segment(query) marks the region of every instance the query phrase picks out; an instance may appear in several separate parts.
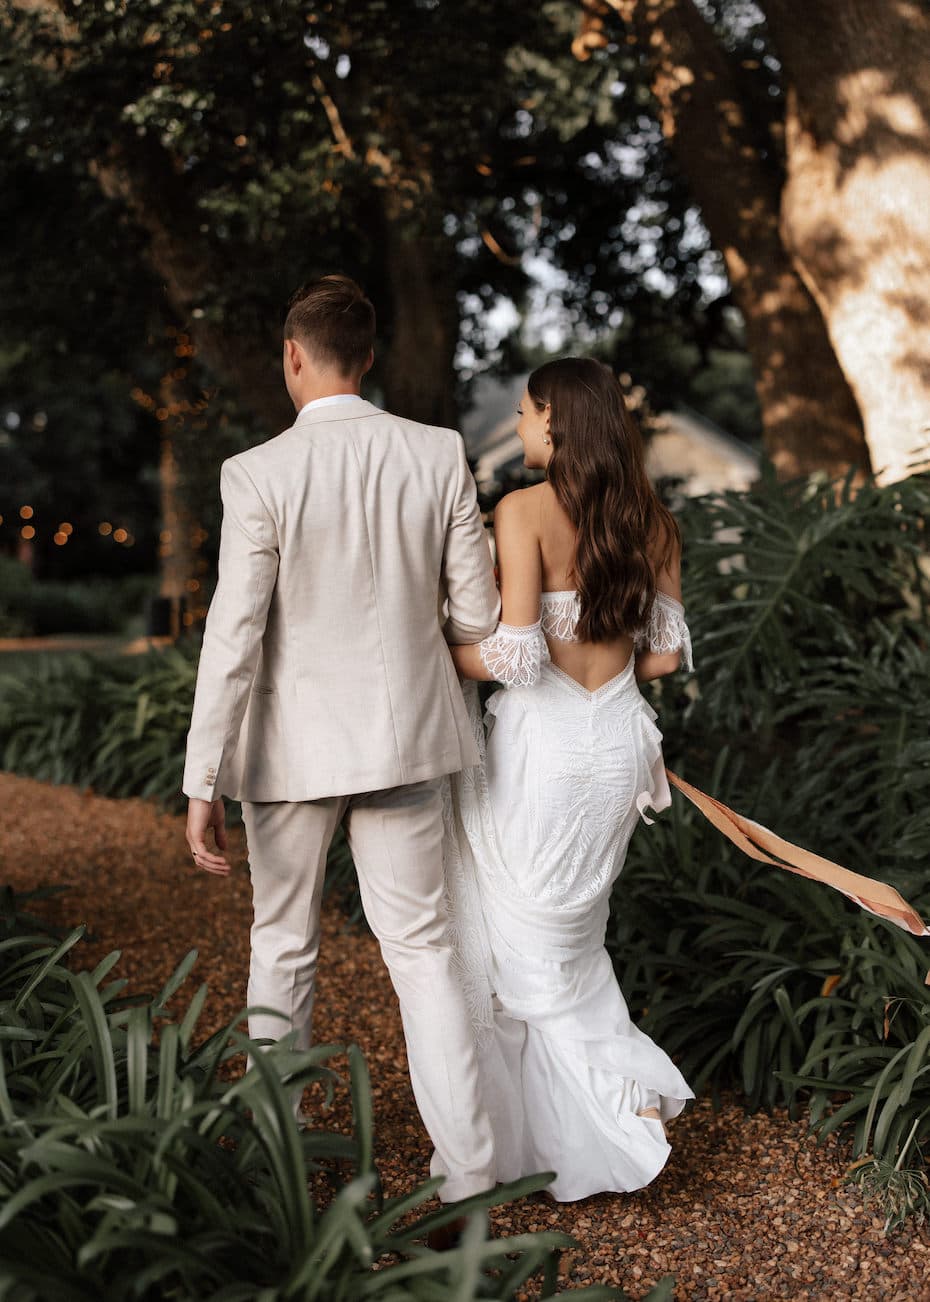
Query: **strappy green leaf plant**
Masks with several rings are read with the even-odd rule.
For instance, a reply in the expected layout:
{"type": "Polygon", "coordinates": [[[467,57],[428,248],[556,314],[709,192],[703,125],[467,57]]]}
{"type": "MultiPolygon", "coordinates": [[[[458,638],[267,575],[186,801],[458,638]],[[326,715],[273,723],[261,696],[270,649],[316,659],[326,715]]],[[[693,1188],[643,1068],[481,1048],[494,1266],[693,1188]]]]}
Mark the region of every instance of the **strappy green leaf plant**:
{"type": "MultiPolygon", "coordinates": [[[[331,1095],[342,1084],[331,1063],[339,1045],[297,1051],[288,1040],[260,1051],[232,1025],[196,1044],[195,1030],[206,992],[202,986],[179,1018],[173,1005],[195,962],[191,953],[154,999],[128,999],[124,982],[109,977],[119,954],[110,954],[92,971],[76,969],[83,928],[58,940],[26,928],[15,902],[0,940],[0,1295],[21,1302],[97,1302],[101,1298],[324,1302],[513,1299],[531,1278],[544,1298],[558,1292],[558,1257],[574,1240],[553,1231],[496,1240],[488,1237],[488,1209],[544,1187],[552,1175],[543,1173],[433,1211],[428,1206],[441,1181],[428,1181],[404,1196],[385,1198],[373,1158],[371,1089],[363,1056],[355,1046],[346,1051],[353,1121],[350,1135],[320,1125],[298,1129],[293,1114],[294,1092],[315,1082],[331,1095]],[[439,1255],[423,1243],[428,1231],[460,1215],[468,1219],[460,1247],[439,1255]],[[236,1078],[223,1069],[232,1056],[252,1050],[255,1066],[236,1078]]],[[[572,1291],[591,1302],[623,1297],[618,1290],[599,1286],[572,1291]]]]}
{"type": "Polygon", "coordinates": [[[930,617],[930,575],[926,567],[928,540],[926,521],[930,513],[930,475],[917,475],[891,486],[808,480],[779,484],[767,477],[751,491],[695,499],[681,513],[685,542],[685,594],[693,625],[692,631],[702,699],[718,727],[732,733],[747,727],[773,737],[785,704],[792,706],[804,691],[808,673],[828,658],[850,657],[857,661],[872,642],[874,620],[890,629],[910,622],[926,631],[930,617]]]}
{"type": "Polygon", "coordinates": [[[0,763],[5,769],[51,782],[91,786],[104,795],[142,795],[176,802],[183,762],[184,743],[189,721],[197,665],[192,650],[167,649],[141,657],[71,655],[32,657],[12,673],[0,673],[0,763]]]}
{"type": "MultiPolygon", "coordinates": [[[[930,918],[926,855],[930,839],[930,568],[930,477],[923,475],[889,487],[762,482],[755,491],[693,502],[683,512],[686,567],[683,588],[695,646],[696,677],[664,681],[655,693],[669,768],[775,831],[851,868],[889,881],[930,918]]],[[[676,1055],[696,1088],[737,1086],[751,1108],[786,1103],[797,1113],[803,1104],[819,1134],[847,1133],[872,1190],[885,1181],[892,1223],[905,1195],[922,1187],[907,1174],[921,1170],[930,1140],[930,993],[922,981],[930,962],[930,945],[866,915],[829,889],[746,859],[677,795],[670,811],[636,837],[619,881],[609,942],[625,993],[644,1027],[676,1055]]]]}

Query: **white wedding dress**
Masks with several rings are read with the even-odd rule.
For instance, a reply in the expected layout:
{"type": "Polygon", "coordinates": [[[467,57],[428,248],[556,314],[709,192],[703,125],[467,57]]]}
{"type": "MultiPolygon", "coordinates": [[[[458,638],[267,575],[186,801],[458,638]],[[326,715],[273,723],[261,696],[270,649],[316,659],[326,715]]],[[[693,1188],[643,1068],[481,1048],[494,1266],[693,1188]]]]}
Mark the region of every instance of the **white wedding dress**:
{"type": "MultiPolygon", "coordinates": [[[[558,1201],[573,1201],[601,1191],[628,1192],[645,1186],[662,1170],[670,1151],[661,1122],[636,1114],[655,1106],[664,1121],[677,1115],[694,1094],[668,1056],[632,1023],[604,944],[611,889],[622,868],[635,823],[648,805],[659,811],[671,803],[654,712],[639,693],[632,658],[623,671],[592,692],[551,663],[546,639],[573,640],[579,605],[574,592],[543,593],[541,621],[524,629],[503,625],[481,645],[482,660],[504,688],[490,696],[486,737],[474,682],[464,686],[482,763],[446,781],[444,845],[451,925],[459,967],[477,1030],[485,1099],[491,1112],[500,1181],[548,1169],[558,1173],[548,1189],[558,1201]]],[[[636,642],[660,653],[680,650],[690,668],[690,639],[680,603],[660,593],[636,642]]]]}

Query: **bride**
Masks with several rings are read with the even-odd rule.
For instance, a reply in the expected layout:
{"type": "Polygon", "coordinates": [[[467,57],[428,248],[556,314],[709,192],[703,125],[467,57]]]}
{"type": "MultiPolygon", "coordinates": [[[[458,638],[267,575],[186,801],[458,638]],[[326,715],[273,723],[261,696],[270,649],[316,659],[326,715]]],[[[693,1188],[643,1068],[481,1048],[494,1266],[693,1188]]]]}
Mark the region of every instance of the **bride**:
{"type": "Polygon", "coordinates": [[[657,498],[644,471],[641,441],[611,370],[592,359],[567,358],[543,365],[529,377],[517,427],[528,467],[546,469],[546,482],[506,495],[494,513],[503,620],[494,634],[478,645],[451,648],[460,676],[503,684],[488,700],[486,739],[475,683],[466,684],[466,697],[483,763],[451,778],[446,789],[445,849],[450,915],[461,973],[478,1031],[485,1098],[492,1115],[500,1181],[546,1169],[558,1172],[548,1191],[559,1201],[573,1201],[601,1191],[633,1191],[652,1181],[670,1153],[663,1123],[679,1113],[693,1093],[668,1056],[632,1023],[603,943],[611,893],[639,814],[670,804],[655,716],[636,686],[690,664],[690,639],[680,603],[680,535],[675,521],[657,498]]]}

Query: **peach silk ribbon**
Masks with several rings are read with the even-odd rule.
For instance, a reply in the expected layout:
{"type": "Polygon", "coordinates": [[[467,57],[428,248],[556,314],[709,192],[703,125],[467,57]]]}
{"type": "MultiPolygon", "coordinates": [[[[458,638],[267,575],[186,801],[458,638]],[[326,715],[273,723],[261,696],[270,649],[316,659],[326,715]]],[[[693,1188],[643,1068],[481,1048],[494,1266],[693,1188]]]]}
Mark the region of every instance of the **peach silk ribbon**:
{"type": "MultiPolygon", "coordinates": [[[[930,931],[913,907],[890,885],[852,871],[783,839],[758,823],[746,818],[719,801],[696,788],[666,769],[669,781],[725,836],[750,857],[835,888],[864,910],[889,921],[915,936],[929,936],[930,931]]],[[[924,982],[930,986],[930,972],[924,982]]]]}

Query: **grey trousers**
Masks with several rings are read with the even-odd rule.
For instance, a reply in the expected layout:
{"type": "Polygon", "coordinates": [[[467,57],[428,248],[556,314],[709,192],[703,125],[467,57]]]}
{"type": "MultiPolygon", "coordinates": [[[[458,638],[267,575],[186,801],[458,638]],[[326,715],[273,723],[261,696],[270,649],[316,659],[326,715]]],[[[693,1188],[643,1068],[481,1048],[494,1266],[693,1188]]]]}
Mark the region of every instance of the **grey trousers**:
{"type": "Polygon", "coordinates": [[[376,792],[297,803],[243,803],[253,890],[253,917],[248,1002],[279,1010],[286,1019],[258,1014],[248,1022],[251,1037],[276,1039],[295,1028],[299,1047],[310,1046],[315,976],[320,942],[320,909],[327,851],[338,826],[343,819],[358,873],[365,915],[378,941],[400,1004],[412,1085],[419,1111],[435,1148],[430,1173],[447,1177],[439,1196],[449,1202],[489,1188],[496,1179],[491,1125],[480,1095],[477,1056],[470,1019],[453,967],[446,929],[441,843],[442,825],[439,779],[376,792]]]}

